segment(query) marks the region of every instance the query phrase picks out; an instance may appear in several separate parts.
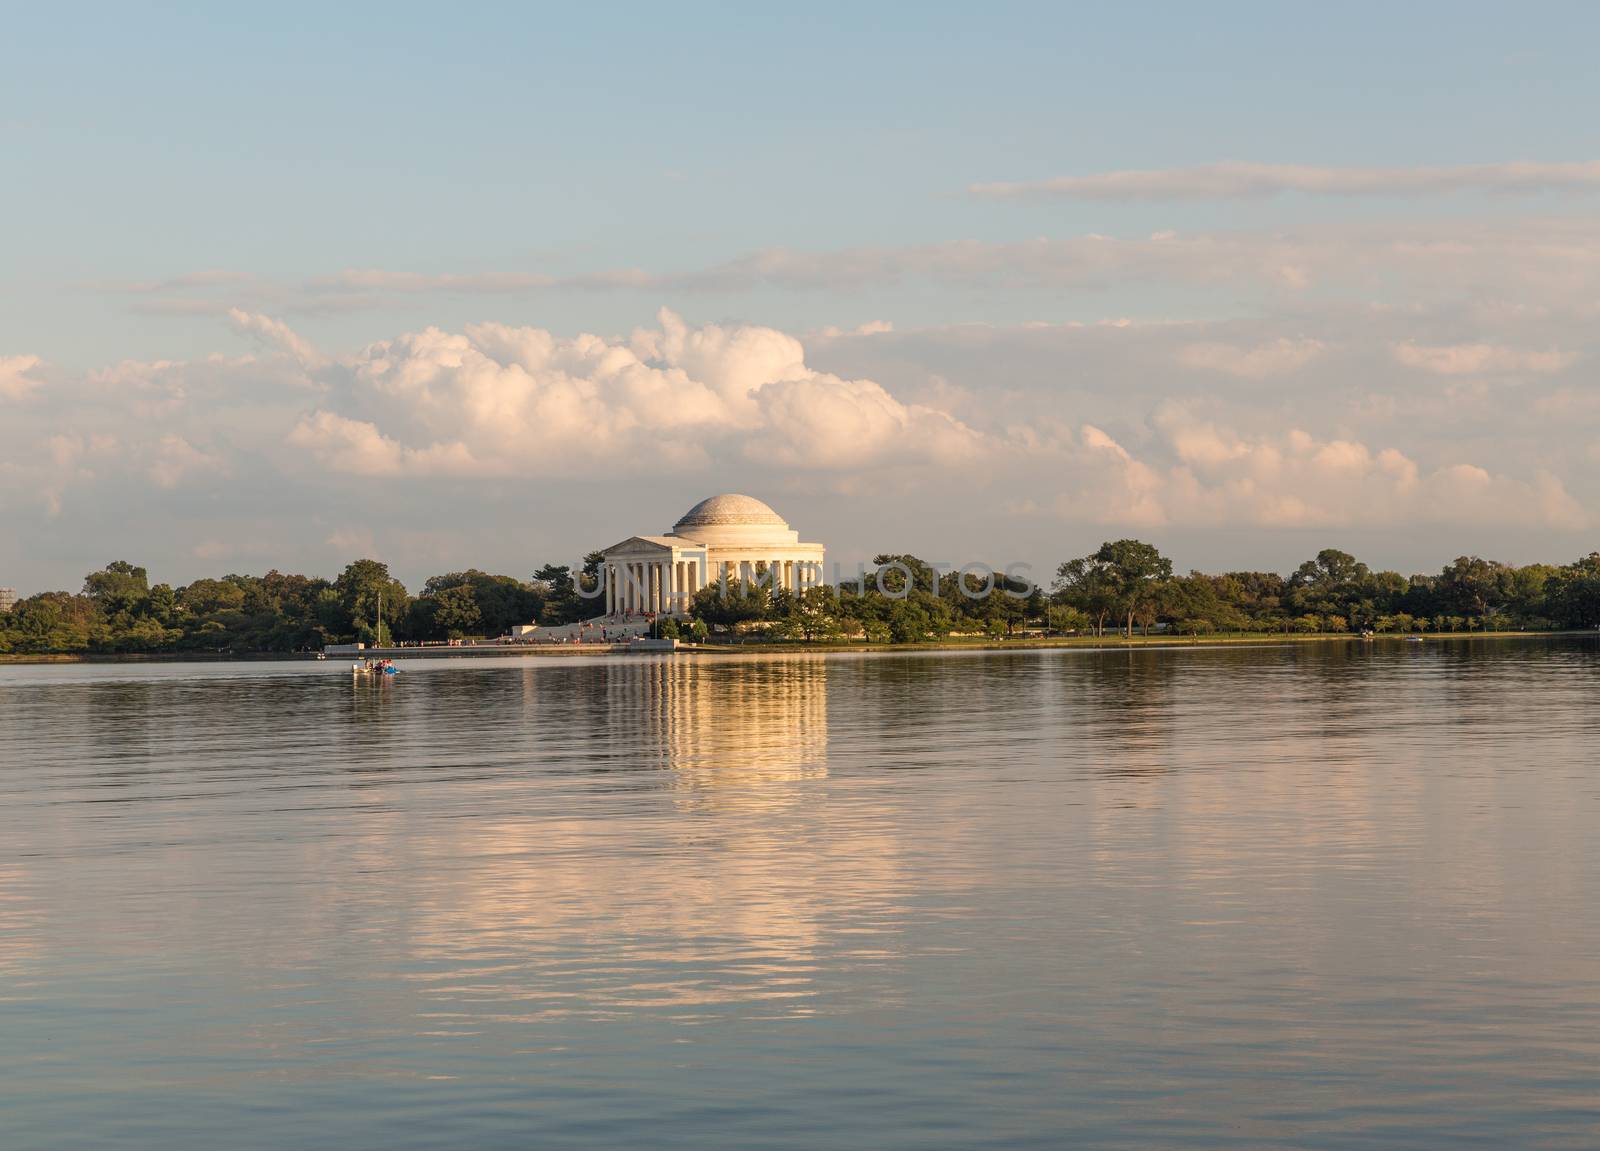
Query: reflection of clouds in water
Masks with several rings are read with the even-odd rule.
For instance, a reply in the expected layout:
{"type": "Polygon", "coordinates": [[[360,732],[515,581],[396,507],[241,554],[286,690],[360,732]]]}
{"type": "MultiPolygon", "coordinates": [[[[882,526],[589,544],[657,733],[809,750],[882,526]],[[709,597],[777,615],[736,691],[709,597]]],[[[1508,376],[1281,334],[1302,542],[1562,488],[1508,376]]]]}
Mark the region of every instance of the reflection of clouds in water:
{"type": "Polygon", "coordinates": [[[1457,645],[1426,653],[1350,642],[1268,651],[1169,652],[1153,670],[1122,653],[1063,675],[1068,719],[1089,737],[1074,755],[1092,796],[1086,833],[1098,879],[1149,884],[1163,892],[1160,913],[1183,923],[1195,963],[1226,964],[1245,938],[1294,937],[1297,971],[1331,979],[1358,962],[1398,979],[1412,952],[1399,946],[1358,957],[1350,944],[1355,933],[1446,940],[1449,947],[1479,946],[1482,928],[1575,889],[1575,869],[1548,865],[1535,881],[1522,861],[1581,858],[1573,823],[1558,818],[1560,782],[1537,765],[1562,762],[1573,749],[1559,722],[1579,699],[1552,697],[1550,682],[1531,692],[1523,669],[1505,654],[1461,675],[1472,649],[1457,645]],[[1535,854],[1511,847],[1519,833],[1562,846],[1535,854]]]}
{"type": "MultiPolygon", "coordinates": [[[[0,868],[0,975],[9,980],[22,980],[37,970],[44,958],[44,946],[39,934],[39,928],[44,918],[43,911],[31,890],[28,874],[18,866],[0,868]]],[[[4,1002],[5,994],[0,992],[0,1002],[4,1002]]]]}

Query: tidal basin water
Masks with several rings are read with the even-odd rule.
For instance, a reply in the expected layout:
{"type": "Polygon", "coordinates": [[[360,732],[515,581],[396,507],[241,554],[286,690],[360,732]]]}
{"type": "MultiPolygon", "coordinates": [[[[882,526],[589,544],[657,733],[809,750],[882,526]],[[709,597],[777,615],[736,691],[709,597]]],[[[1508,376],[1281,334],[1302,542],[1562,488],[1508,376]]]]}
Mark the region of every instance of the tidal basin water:
{"type": "Polygon", "coordinates": [[[760,658],[615,657],[407,663],[394,682],[354,682],[344,663],[6,667],[0,683],[0,1147],[31,1148],[1594,1148],[1600,1136],[1600,645],[1580,639],[1202,649],[760,658]]]}

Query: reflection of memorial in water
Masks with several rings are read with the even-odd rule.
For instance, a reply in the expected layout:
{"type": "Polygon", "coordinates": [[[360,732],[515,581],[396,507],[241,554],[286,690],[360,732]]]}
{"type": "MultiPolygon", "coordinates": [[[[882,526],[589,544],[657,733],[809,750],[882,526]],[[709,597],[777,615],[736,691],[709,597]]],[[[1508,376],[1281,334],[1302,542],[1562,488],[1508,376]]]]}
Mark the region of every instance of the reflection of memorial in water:
{"type": "Polygon", "coordinates": [[[470,782],[473,794],[452,793],[464,812],[426,839],[408,833],[410,866],[436,878],[428,889],[402,891],[410,953],[439,974],[419,983],[433,1012],[465,1011],[500,1024],[550,1023],[574,1014],[614,1019],[646,1012],[690,1023],[731,1011],[782,1019],[835,1011],[846,984],[853,1001],[887,1002],[898,996],[901,935],[906,910],[905,847],[885,825],[885,810],[871,791],[829,795],[827,665],[821,656],[773,659],[619,658],[584,668],[550,668],[518,682],[529,694],[528,715],[540,719],[532,775],[495,775],[470,782]],[[577,747],[596,769],[569,771],[577,747]]]}
{"type": "Polygon", "coordinates": [[[635,661],[607,669],[608,714],[631,727],[642,766],[663,768],[671,773],[669,785],[683,806],[712,808],[764,808],[795,802],[801,795],[795,784],[827,777],[827,729],[826,660],[819,655],[784,659],[708,661],[675,658],[635,661]]]}

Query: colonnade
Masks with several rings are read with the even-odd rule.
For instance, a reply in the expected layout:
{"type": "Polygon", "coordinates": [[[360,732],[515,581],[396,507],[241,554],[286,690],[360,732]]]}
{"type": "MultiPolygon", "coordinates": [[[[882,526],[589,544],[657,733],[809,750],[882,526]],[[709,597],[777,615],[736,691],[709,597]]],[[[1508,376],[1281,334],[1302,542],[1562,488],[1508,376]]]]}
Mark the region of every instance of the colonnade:
{"type": "Polygon", "coordinates": [[[608,564],[606,570],[606,614],[631,613],[647,613],[666,614],[686,610],[690,598],[704,586],[704,576],[698,560],[621,560],[608,564]]]}
{"type": "Polygon", "coordinates": [[[709,584],[725,579],[798,594],[821,581],[820,562],[790,559],[715,561],[707,572],[699,559],[663,559],[657,560],[616,560],[606,565],[605,609],[607,614],[642,613],[668,614],[687,611],[691,598],[709,584]]]}

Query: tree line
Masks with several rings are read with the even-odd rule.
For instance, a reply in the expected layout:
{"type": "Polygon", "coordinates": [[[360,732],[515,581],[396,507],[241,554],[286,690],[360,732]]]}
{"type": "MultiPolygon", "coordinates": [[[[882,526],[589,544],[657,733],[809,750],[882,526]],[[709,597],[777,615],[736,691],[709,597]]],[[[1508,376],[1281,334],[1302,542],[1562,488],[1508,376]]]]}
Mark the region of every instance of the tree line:
{"type": "MultiPolygon", "coordinates": [[[[1325,549],[1287,575],[1255,571],[1179,574],[1153,545],[1125,538],[1061,564],[1048,588],[995,575],[992,584],[971,574],[941,572],[913,555],[881,554],[863,579],[797,593],[735,580],[703,589],[689,605],[688,619],[663,623],[664,634],[731,635],[802,641],[925,642],[962,634],[1001,637],[1026,632],[1097,634],[1161,631],[1194,636],[1223,633],[1392,633],[1578,629],[1600,626],[1600,552],[1564,565],[1508,565],[1471,556],[1457,558],[1435,575],[1376,571],[1339,549],[1325,549]]],[[[297,652],[339,642],[423,642],[505,634],[517,624],[564,624],[597,615],[601,553],[591,552],[579,566],[544,564],[526,579],[471,569],[430,577],[415,596],[379,560],[359,559],[333,580],[276,572],[201,579],[179,587],[149,581],[146,569],[120,560],[86,576],[81,592],[46,592],[23,599],[0,619],[0,653],[159,652],[297,652]]]]}
{"type": "Polygon", "coordinates": [[[577,579],[593,581],[601,558],[595,552],[576,576],[567,565],[545,565],[527,579],[470,569],[430,577],[415,597],[380,561],[365,559],[349,564],[335,580],[271,571],[262,576],[232,574],[175,587],[165,583],[150,584],[146,569],[120,560],[86,576],[81,592],[51,591],[28,597],[0,617],[0,653],[155,652],[297,653],[340,642],[390,643],[436,641],[472,635],[502,635],[518,624],[570,622],[593,614],[593,603],[577,595],[577,579]]]}
{"type": "Polygon", "coordinates": [[[1580,629],[1600,626],[1600,552],[1565,565],[1533,564],[1519,567],[1471,556],[1458,557],[1435,575],[1374,571],[1347,552],[1326,548],[1288,575],[1256,571],[1174,574],[1171,563],[1150,545],[1133,539],[1105,543],[1092,554],[1064,563],[1058,568],[1053,601],[1071,615],[1066,626],[1092,628],[1101,635],[1110,621],[1130,635],[1134,629],[1161,626],[1185,635],[1223,632],[1386,633],[1580,629]]]}

